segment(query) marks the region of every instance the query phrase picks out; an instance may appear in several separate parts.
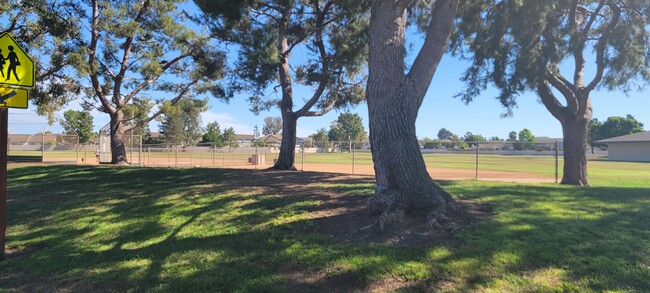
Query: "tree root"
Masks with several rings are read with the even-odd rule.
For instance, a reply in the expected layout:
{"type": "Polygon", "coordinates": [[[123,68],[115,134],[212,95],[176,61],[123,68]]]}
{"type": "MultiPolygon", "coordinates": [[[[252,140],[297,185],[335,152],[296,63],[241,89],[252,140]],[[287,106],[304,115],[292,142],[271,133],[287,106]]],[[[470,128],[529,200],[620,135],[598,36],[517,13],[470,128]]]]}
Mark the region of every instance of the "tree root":
{"type": "Polygon", "coordinates": [[[298,169],[294,166],[290,166],[292,167],[288,168],[281,166],[275,165],[265,170],[274,171],[298,171],[298,169]]]}
{"type": "Polygon", "coordinates": [[[426,224],[429,229],[439,231],[443,231],[452,233],[462,230],[463,226],[467,226],[468,216],[465,210],[462,206],[452,199],[450,195],[436,185],[434,185],[433,191],[435,195],[424,199],[418,198],[416,204],[412,197],[402,191],[393,189],[380,192],[370,199],[369,206],[372,213],[378,215],[375,225],[379,233],[384,233],[393,225],[399,225],[405,223],[410,216],[426,214],[426,224]]]}

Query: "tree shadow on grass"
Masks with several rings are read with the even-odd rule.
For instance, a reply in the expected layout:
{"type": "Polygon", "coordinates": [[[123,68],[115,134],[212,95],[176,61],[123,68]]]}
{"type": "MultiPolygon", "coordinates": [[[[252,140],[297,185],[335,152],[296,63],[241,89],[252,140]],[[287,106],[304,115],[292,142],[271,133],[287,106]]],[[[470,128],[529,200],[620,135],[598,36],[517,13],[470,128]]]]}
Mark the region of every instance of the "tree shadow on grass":
{"type": "MultiPolygon", "coordinates": [[[[9,227],[19,227],[10,232],[9,244],[18,246],[43,245],[44,249],[30,255],[10,260],[0,265],[0,270],[16,269],[16,274],[1,281],[9,287],[32,291],[62,286],[72,290],[93,289],[150,291],[183,289],[189,283],[199,291],[229,290],[236,287],[264,289],[280,287],[288,266],[302,267],[301,261],[293,259],[303,252],[301,246],[313,247],[315,251],[327,248],[327,241],[318,235],[319,226],[305,217],[327,199],[328,194],[306,188],[306,184],[337,179],[337,175],[306,173],[192,169],[141,169],[58,167],[32,167],[11,169],[9,227]],[[183,270],[184,262],[199,263],[187,269],[183,270]]],[[[330,255],[300,256],[309,266],[320,265],[331,260],[330,255]]],[[[335,254],[346,254],[337,248],[335,254]]]]}
{"type": "Polygon", "coordinates": [[[650,290],[649,258],[650,228],[650,188],[574,188],[549,185],[471,184],[443,183],[448,190],[490,205],[497,215],[458,235],[461,245],[442,243],[411,247],[336,242],[326,237],[316,218],[329,218],[359,212],[358,208],[372,190],[372,178],[303,172],[268,172],[248,170],[110,168],[56,166],[10,169],[9,245],[21,246],[42,245],[43,249],[0,263],[0,288],[30,291],[66,290],[77,291],[166,291],[170,292],[259,291],[345,292],[354,290],[467,291],[488,287],[501,291],[568,290],[650,290]]]}
{"type": "MultiPolygon", "coordinates": [[[[563,288],[568,290],[576,286],[579,291],[587,289],[598,291],[613,290],[629,290],[650,291],[650,249],[650,188],[616,188],[612,187],[582,188],[548,185],[524,185],[498,184],[487,187],[481,183],[471,187],[447,183],[447,188],[453,192],[462,191],[464,195],[472,197],[493,207],[498,215],[475,228],[460,235],[465,244],[453,253],[454,260],[448,259],[442,267],[451,271],[463,267],[463,261],[474,260],[474,265],[466,267],[464,283],[465,289],[498,284],[510,277],[532,287],[533,280],[548,278],[543,283],[551,289],[563,288]]],[[[514,288],[505,286],[503,290],[508,291],[514,288]]]]}

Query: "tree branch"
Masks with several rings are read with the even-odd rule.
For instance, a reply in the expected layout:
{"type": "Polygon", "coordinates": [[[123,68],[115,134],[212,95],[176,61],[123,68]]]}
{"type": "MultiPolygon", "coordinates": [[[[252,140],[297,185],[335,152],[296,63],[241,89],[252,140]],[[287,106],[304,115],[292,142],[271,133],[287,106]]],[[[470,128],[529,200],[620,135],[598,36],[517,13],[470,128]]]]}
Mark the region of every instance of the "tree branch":
{"type": "Polygon", "coordinates": [[[559,74],[552,73],[554,72],[547,71],[546,78],[551,85],[559,91],[565,98],[567,102],[567,108],[571,110],[575,114],[579,108],[578,98],[576,95],[576,89],[574,85],[573,85],[567,80],[559,74]]]}
{"type": "Polygon", "coordinates": [[[607,42],[610,34],[616,25],[617,25],[620,18],[621,10],[613,0],[608,0],[608,5],[613,12],[612,19],[600,37],[597,44],[595,48],[596,52],[596,66],[597,64],[596,74],[594,78],[585,88],[585,95],[588,96],[591,91],[599,84],[603,77],[605,65],[604,58],[605,51],[607,42]]]}
{"type": "Polygon", "coordinates": [[[579,87],[582,87],[584,83],[584,76],[585,62],[583,50],[586,42],[582,36],[582,34],[578,32],[578,27],[576,17],[576,11],[578,8],[578,0],[572,0],[570,8],[569,16],[570,30],[570,46],[574,60],[575,69],[574,70],[574,84],[579,87]]]}
{"type": "Polygon", "coordinates": [[[66,63],[62,63],[62,64],[57,65],[39,73],[36,78],[39,80],[46,78],[50,76],[56,76],[56,73],[67,65],[66,63]]]}
{"type": "Polygon", "coordinates": [[[10,24],[8,28],[0,33],[0,34],[4,33],[11,32],[17,29],[17,25],[20,18],[26,14],[26,9],[21,9],[19,13],[12,19],[10,24]]]}
{"type": "Polygon", "coordinates": [[[561,104],[555,97],[552,92],[549,86],[544,82],[539,82],[537,86],[537,90],[543,103],[549,112],[558,120],[563,124],[565,123],[564,108],[561,104]]]}
{"type": "MultiPolygon", "coordinates": [[[[155,119],[163,113],[163,109],[159,106],[159,110],[147,118],[142,120],[135,124],[129,126],[125,126],[125,130],[123,131],[128,131],[138,127],[144,126],[150,122],[155,119]]],[[[178,94],[177,96],[170,100],[171,105],[176,105],[180,100],[183,97],[190,91],[191,87],[197,83],[200,79],[196,79],[191,82],[185,85],[178,94]]]]}
{"type": "Polygon", "coordinates": [[[99,18],[99,5],[97,0],[91,0],[92,7],[91,34],[91,42],[89,48],[89,64],[91,67],[90,77],[95,96],[98,98],[106,112],[112,115],[116,111],[114,107],[110,104],[106,98],[99,80],[96,65],[97,60],[96,55],[97,45],[99,37],[99,32],[97,27],[99,18]]]}
{"type": "Polygon", "coordinates": [[[336,104],[336,100],[331,100],[333,101],[319,111],[308,111],[301,115],[304,117],[318,117],[328,113],[329,112],[334,108],[336,104]]]}
{"type": "Polygon", "coordinates": [[[586,22],[585,26],[582,31],[583,37],[583,38],[587,40],[588,34],[592,26],[596,19],[599,15],[600,11],[604,6],[606,0],[603,0],[599,2],[599,4],[596,9],[590,13],[589,18],[590,19],[586,22]]]}
{"type": "Polygon", "coordinates": [[[290,9],[286,9],[282,12],[283,16],[279,24],[278,37],[279,41],[277,47],[281,60],[278,66],[278,71],[282,94],[282,98],[280,104],[281,111],[283,116],[290,113],[293,114],[293,97],[292,84],[289,65],[289,52],[287,51],[289,47],[288,40],[288,29],[291,13],[290,9]]]}
{"type": "Polygon", "coordinates": [[[162,68],[161,73],[141,83],[128,94],[124,98],[122,104],[125,105],[138,94],[143,90],[158,80],[170,67],[179,62],[183,59],[192,55],[188,52],[180,55],[165,64],[162,68]]]}
{"type": "MultiPolygon", "coordinates": [[[[115,78],[115,83],[113,97],[113,101],[118,108],[121,108],[125,103],[120,99],[120,95],[122,83],[127,70],[129,66],[129,59],[133,44],[133,39],[138,30],[134,30],[132,35],[128,36],[122,46],[124,48],[124,52],[121,63],[120,70],[115,78]]],[[[135,22],[140,22],[144,16],[146,10],[148,9],[150,2],[149,0],[142,1],[142,6],[134,19],[135,22]]]]}
{"type": "Polygon", "coordinates": [[[323,39],[323,25],[325,16],[332,2],[328,1],[323,11],[321,11],[316,0],[314,8],[318,14],[316,22],[316,25],[319,29],[318,33],[315,38],[314,44],[318,47],[321,61],[321,76],[318,87],[313,95],[299,111],[295,112],[296,118],[298,118],[306,114],[318,101],[326,89],[329,79],[329,62],[323,39]]]}
{"type": "Polygon", "coordinates": [[[453,30],[454,20],[459,0],[440,0],[435,2],[435,7],[432,13],[431,19],[424,44],[413,63],[412,67],[406,77],[412,81],[418,96],[414,106],[419,107],[430,84],[439,63],[448,45],[451,34],[453,30]]]}

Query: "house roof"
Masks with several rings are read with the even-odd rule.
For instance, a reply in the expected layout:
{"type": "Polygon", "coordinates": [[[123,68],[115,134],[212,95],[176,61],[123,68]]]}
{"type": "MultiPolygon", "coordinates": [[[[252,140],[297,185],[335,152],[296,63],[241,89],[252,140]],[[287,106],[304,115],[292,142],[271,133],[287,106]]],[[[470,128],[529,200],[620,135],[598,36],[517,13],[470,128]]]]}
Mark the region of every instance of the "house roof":
{"type": "Polygon", "coordinates": [[[253,140],[254,138],[254,136],[249,134],[236,134],[237,139],[244,140],[253,140]]]}
{"type": "Polygon", "coordinates": [[[311,142],[314,140],[310,137],[296,137],[296,142],[298,143],[307,142],[311,142]]]}
{"type": "Polygon", "coordinates": [[[650,142],[650,131],[646,131],[645,132],[641,132],[620,136],[596,141],[593,143],[609,143],[630,142],[650,142]]]}
{"type": "Polygon", "coordinates": [[[33,135],[21,134],[9,134],[8,136],[8,140],[11,142],[15,143],[18,142],[23,143],[29,141],[32,136],[33,135]]]}
{"type": "Polygon", "coordinates": [[[557,141],[561,142],[564,140],[561,138],[552,138],[544,136],[538,136],[540,137],[535,137],[535,142],[533,143],[554,143],[557,141]]]}
{"type": "Polygon", "coordinates": [[[267,142],[271,141],[272,142],[277,141],[281,141],[282,139],[282,135],[277,135],[269,134],[271,135],[266,135],[260,138],[261,141],[267,142]]]}

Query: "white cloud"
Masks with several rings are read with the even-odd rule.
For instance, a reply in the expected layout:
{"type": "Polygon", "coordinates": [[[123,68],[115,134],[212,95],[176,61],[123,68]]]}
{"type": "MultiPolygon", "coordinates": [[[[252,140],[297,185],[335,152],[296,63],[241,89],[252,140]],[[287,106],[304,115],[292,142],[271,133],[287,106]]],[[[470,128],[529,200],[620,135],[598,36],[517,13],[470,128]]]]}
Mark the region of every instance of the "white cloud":
{"type": "Polygon", "coordinates": [[[233,127],[237,134],[253,134],[253,127],[249,125],[244,124],[231,114],[227,113],[221,113],[208,111],[201,114],[202,126],[203,127],[207,126],[207,123],[218,122],[222,130],[226,128],[233,127]]]}

